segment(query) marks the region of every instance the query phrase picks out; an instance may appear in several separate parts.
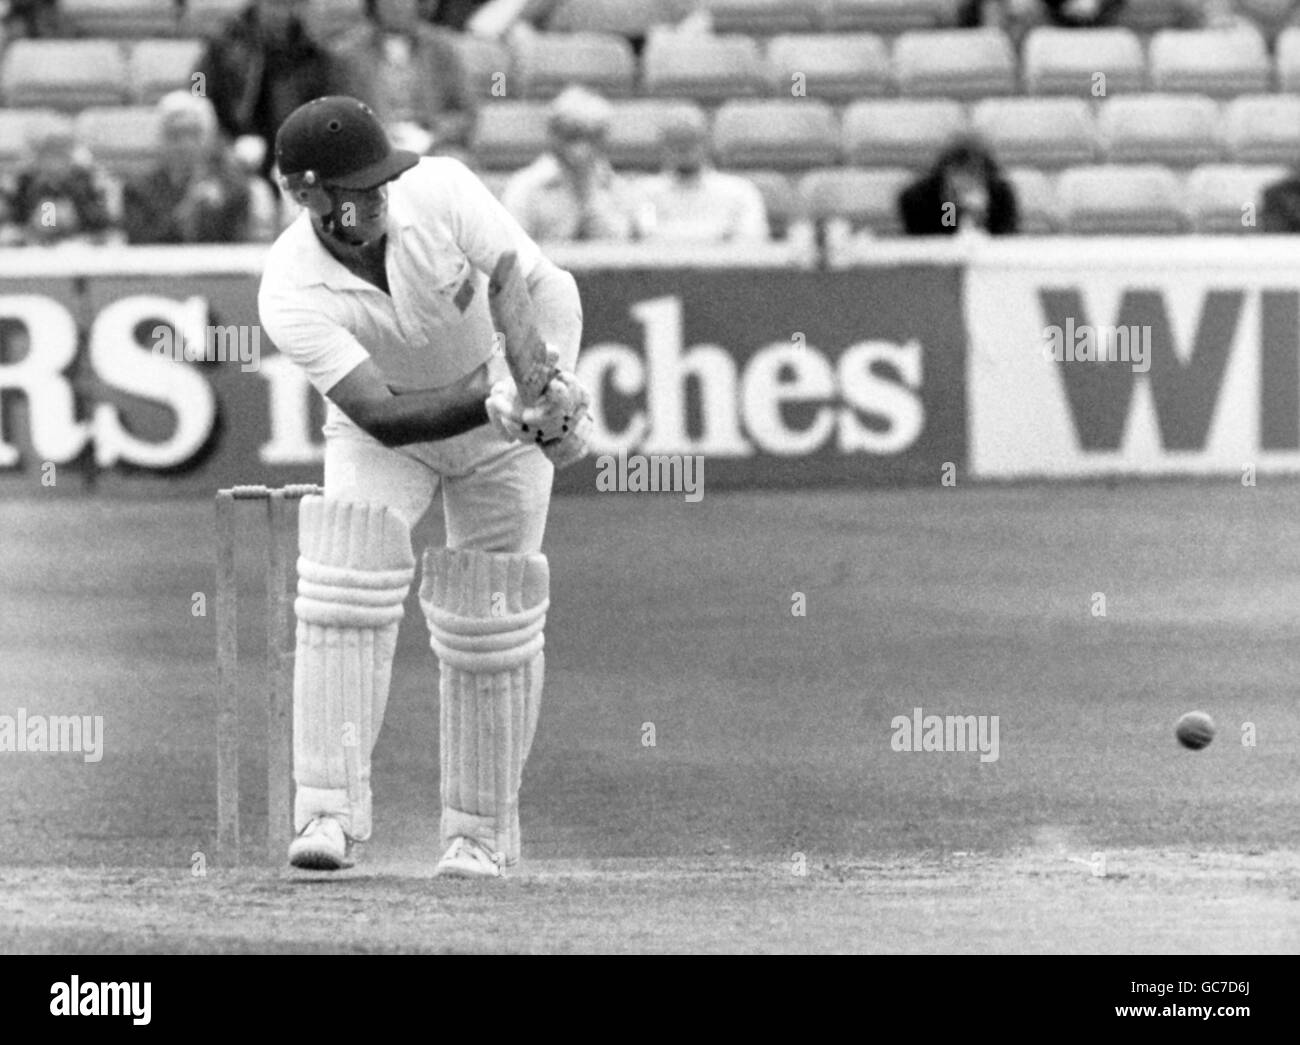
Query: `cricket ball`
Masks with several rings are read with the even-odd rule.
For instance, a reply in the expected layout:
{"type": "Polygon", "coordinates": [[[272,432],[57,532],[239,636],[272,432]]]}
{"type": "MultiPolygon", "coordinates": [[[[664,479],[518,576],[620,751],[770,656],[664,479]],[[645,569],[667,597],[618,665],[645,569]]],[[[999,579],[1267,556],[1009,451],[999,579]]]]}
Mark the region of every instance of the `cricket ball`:
{"type": "Polygon", "coordinates": [[[1215,726],[1210,716],[1204,712],[1194,711],[1185,714],[1179,719],[1176,728],[1177,739],[1183,746],[1193,750],[1199,750],[1207,746],[1213,739],[1215,732],[1215,726]]]}

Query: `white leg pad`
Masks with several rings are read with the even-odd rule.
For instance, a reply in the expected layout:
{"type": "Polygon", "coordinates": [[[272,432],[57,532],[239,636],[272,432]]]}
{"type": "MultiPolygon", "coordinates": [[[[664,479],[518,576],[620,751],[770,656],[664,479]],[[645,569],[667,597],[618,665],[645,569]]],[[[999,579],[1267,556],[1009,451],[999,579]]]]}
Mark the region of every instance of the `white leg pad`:
{"type": "Polygon", "coordinates": [[[430,630],[431,645],[440,662],[441,836],[445,848],[455,836],[469,836],[497,853],[508,867],[518,862],[520,850],[518,800],[523,770],[537,726],[544,673],[544,628],[549,599],[549,570],[543,554],[507,554],[430,548],[426,553],[420,597],[430,630]]]}
{"type": "Polygon", "coordinates": [[[337,817],[347,835],[364,841],[371,833],[370,763],[387,703],[397,631],[414,571],[409,528],[396,513],[380,504],[356,503],[315,496],[304,498],[300,507],[294,714],[295,829],[300,830],[316,815],[337,817]]]}

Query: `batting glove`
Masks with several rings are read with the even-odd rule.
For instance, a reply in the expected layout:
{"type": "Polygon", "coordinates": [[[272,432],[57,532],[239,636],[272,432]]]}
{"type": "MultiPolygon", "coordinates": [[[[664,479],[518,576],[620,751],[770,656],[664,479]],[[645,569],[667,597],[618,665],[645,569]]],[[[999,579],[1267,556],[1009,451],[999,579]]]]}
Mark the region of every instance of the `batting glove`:
{"type": "Polygon", "coordinates": [[[508,377],[493,384],[485,404],[489,422],[504,439],[511,442],[522,441],[529,437],[522,421],[522,408],[514,381],[508,377]]]}
{"type": "Polygon", "coordinates": [[[557,469],[564,469],[589,454],[591,435],[595,425],[589,413],[583,412],[562,438],[542,443],[539,447],[557,469]]]}

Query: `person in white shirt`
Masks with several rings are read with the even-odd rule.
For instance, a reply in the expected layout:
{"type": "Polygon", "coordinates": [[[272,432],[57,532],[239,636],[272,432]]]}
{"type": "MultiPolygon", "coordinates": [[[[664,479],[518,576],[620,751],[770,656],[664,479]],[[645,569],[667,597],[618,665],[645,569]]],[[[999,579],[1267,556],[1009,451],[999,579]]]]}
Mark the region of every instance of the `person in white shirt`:
{"type": "Polygon", "coordinates": [[[624,241],[633,238],[639,204],[630,184],[613,170],[605,151],[612,111],[609,102],[593,92],[577,86],[566,89],[551,103],[548,126],[551,148],[527,167],[513,175],[502,193],[502,202],[532,237],[542,242],[599,240],[624,241]]]}
{"type": "Polygon", "coordinates": [[[455,158],[422,158],[392,147],[372,109],[356,99],[336,96],[314,100],[292,113],[277,134],[276,159],[284,189],[304,210],[269,249],[259,295],[260,320],[278,349],[298,364],[328,401],[323,496],[301,502],[294,708],[295,829],[288,859],[298,868],[334,870],[352,865],[351,845],[371,832],[370,756],[382,723],[401,608],[414,574],[410,531],[441,491],[447,545],[425,551],[420,597],[440,665],[441,858],[438,875],[497,876],[520,858],[518,792],[538,716],[543,670],[542,642],[549,587],[547,560],[541,550],[554,468],[583,456],[591,428],[584,391],[573,374],[581,333],[581,307],[574,278],[551,263],[474,175],[455,158]],[[488,275],[506,251],[516,252],[555,370],[537,405],[522,409],[495,335],[488,303],[488,275]]]}
{"type": "Polygon", "coordinates": [[[662,172],[641,186],[645,202],[639,221],[640,236],[647,241],[701,243],[756,243],[768,240],[769,230],[764,200],[756,186],[741,176],[717,171],[708,163],[708,132],[702,116],[694,111],[669,118],[661,129],[662,172]]]}

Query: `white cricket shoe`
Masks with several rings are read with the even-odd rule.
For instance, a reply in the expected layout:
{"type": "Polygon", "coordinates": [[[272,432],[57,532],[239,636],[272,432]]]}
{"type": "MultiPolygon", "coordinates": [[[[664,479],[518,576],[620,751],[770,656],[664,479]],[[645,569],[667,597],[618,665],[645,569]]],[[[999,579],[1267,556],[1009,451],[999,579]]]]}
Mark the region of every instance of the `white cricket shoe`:
{"type": "Polygon", "coordinates": [[[294,867],[305,870],[332,871],[351,867],[355,864],[351,856],[352,841],[345,833],[337,820],[329,816],[317,816],[312,819],[293,840],[289,847],[289,863],[294,867]]]}
{"type": "Polygon", "coordinates": [[[491,851],[474,839],[459,835],[453,841],[435,868],[435,876],[465,878],[502,877],[501,856],[491,851]]]}

